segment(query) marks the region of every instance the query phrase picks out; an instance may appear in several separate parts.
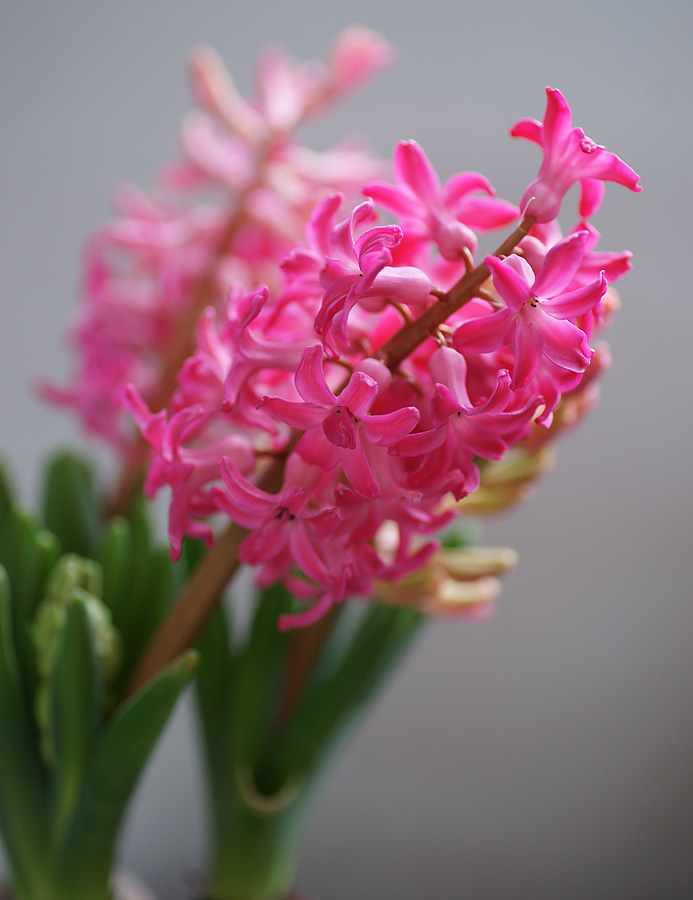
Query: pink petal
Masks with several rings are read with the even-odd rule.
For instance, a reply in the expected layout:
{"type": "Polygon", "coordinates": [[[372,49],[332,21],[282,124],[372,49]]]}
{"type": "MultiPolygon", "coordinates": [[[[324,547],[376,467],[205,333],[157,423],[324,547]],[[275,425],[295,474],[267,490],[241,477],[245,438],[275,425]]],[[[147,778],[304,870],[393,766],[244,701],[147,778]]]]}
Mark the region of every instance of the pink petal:
{"type": "Polygon", "coordinates": [[[325,435],[331,444],[337,447],[352,450],[356,449],[355,428],[352,418],[346,409],[339,408],[334,410],[325,417],[322,423],[322,427],[325,435]]]}
{"type": "Polygon", "coordinates": [[[387,414],[377,415],[367,415],[359,421],[368,440],[375,445],[390,447],[410,432],[418,424],[420,417],[420,411],[414,407],[405,407],[387,414]]]}
{"type": "Polygon", "coordinates": [[[328,571],[315,546],[310,539],[306,526],[302,523],[295,523],[289,538],[292,554],[299,568],[310,578],[319,583],[323,583],[329,579],[328,571]]]}
{"type": "Polygon", "coordinates": [[[462,323],[455,332],[453,338],[453,345],[456,350],[469,351],[481,353],[490,352],[510,343],[517,326],[516,314],[511,309],[504,309],[489,315],[462,323]]]}
{"type": "Polygon", "coordinates": [[[487,459],[500,459],[507,450],[507,445],[500,436],[471,417],[466,417],[463,412],[459,417],[453,417],[451,421],[453,430],[462,444],[475,455],[487,459]]]}
{"type": "Polygon", "coordinates": [[[556,297],[571,283],[584,257],[587,240],[589,236],[587,231],[578,231],[571,234],[553,246],[548,252],[541,270],[538,275],[531,291],[534,296],[544,298],[556,297]]]}
{"type": "Polygon", "coordinates": [[[544,352],[548,359],[563,368],[576,372],[581,372],[585,370],[593,355],[587,343],[586,335],[577,326],[566,320],[557,319],[552,316],[541,313],[541,333],[544,339],[544,352]]]}
{"type": "Polygon", "coordinates": [[[430,430],[406,435],[397,445],[390,449],[390,454],[396,456],[414,457],[429,453],[443,445],[448,435],[447,420],[446,423],[437,428],[430,430]]]}
{"type": "Polygon", "coordinates": [[[376,226],[363,233],[355,242],[355,248],[362,270],[370,264],[368,258],[370,254],[378,254],[378,258],[385,258],[388,264],[392,261],[391,255],[387,252],[397,246],[402,241],[402,229],[396,225],[387,226],[376,226]]]}
{"type": "Polygon", "coordinates": [[[489,181],[481,174],[471,171],[466,171],[451,177],[445,184],[442,190],[443,199],[445,203],[450,209],[454,209],[458,201],[465,199],[467,194],[474,191],[482,191],[490,196],[494,195],[494,191],[489,181]]]}
{"type": "Polygon", "coordinates": [[[260,522],[276,504],[276,498],[257,487],[243,477],[233,461],[227,458],[222,458],[220,465],[220,471],[227,493],[216,487],[214,495],[222,507],[232,515],[235,520],[245,527],[255,528],[260,522]]]}
{"type": "Polygon", "coordinates": [[[542,123],[534,119],[527,118],[520,120],[514,124],[510,131],[510,135],[514,137],[522,137],[542,147],[543,147],[543,127],[542,123]]]}
{"type": "Polygon", "coordinates": [[[547,311],[553,317],[561,319],[572,318],[583,315],[593,309],[607,291],[608,285],[604,272],[601,272],[598,279],[582,288],[563,294],[555,298],[541,303],[541,307],[547,311]]]}
{"type": "Polygon", "coordinates": [[[366,185],[363,189],[363,193],[388,210],[405,219],[418,216],[420,212],[420,204],[404,191],[397,187],[383,182],[374,182],[366,185]]]}
{"type": "Polygon", "coordinates": [[[605,191],[605,185],[603,181],[590,178],[581,180],[580,185],[581,192],[579,206],[579,214],[581,218],[587,218],[595,213],[600,207],[605,191]]]}
{"type": "Polygon", "coordinates": [[[319,467],[326,471],[333,469],[339,463],[340,453],[339,448],[330,443],[321,427],[316,427],[306,432],[300,439],[296,447],[296,454],[306,462],[319,467]]]}
{"type": "Polygon", "coordinates": [[[292,427],[305,431],[321,424],[325,417],[326,411],[324,406],[296,401],[290,401],[282,398],[264,396],[257,406],[263,409],[272,416],[282,422],[292,427]]]}
{"type": "Polygon", "coordinates": [[[452,393],[458,406],[468,408],[472,406],[466,386],[467,364],[463,355],[451,347],[440,347],[432,355],[429,361],[429,372],[434,383],[446,386],[452,393]]]}
{"type": "Polygon", "coordinates": [[[397,267],[387,266],[379,273],[372,286],[368,292],[369,296],[379,295],[407,305],[415,305],[422,302],[429,296],[432,286],[430,278],[421,270],[412,266],[405,266],[397,267]]]}
{"type": "Polygon", "coordinates": [[[310,217],[306,230],[306,234],[309,245],[317,250],[324,256],[331,256],[331,237],[337,212],[343,200],[343,194],[333,194],[326,197],[318,203],[310,217]]]}
{"type": "MultiPolygon", "coordinates": [[[[533,378],[539,367],[544,345],[544,338],[543,331],[530,322],[524,321],[517,329],[513,343],[514,356],[515,360],[513,370],[513,391],[522,388],[533,378]]],[[[538,309],[533,312],[540,312],[538,309]]]]}
{"type": "MultiPolygon", "coordinates": [[[[583,139],[580,143],[582,152],[575,159],[573,163],[573,170],[575,174],[575,179],[595,178],[604,181],[614,182],[626,187],[635,192],[642,192],[642,187],[638,185],[639,177],[636,172],[615,154],[601,147],[595,145],[583,135],[583,139]],[[588,152],[588,147],[595,147],[588,152]]],[[[576,132],[581,133],[581,129],[575,129],[576,132]]]]}
{"type": "Polygon", "coordinates": [[[342,597],[335,597],[333,590],[331,589],[325,591],[304,611],[298,613],[281,615],[278,619],[278,629],[283,632],[298,627],[307,627],[322,618],[329,610],[334,605],[342,599],[342,597]]]}
{"type": "Polygon", "coordinates": [[[571,112],[567,102],[559,90],[546,87],[547,103],[545,115],[543,122],[542,140],[547,158],[556,159],[563,151],[569,139],[571,131],[571,112]]]}
{"type": "Polygon", "coordinates": [[[328,62],[328,69],[335,89],[341,92],[354,89],[378,71],[391,63],[394,57],[394,51],[378,34],[362,26],[351,26],[341,33],[330,51],[328,62]]]}
{"type": "Polygon", "coordinates": [[[525,277],[517,271],[515,267],[523,272],[531,271],[525,261],[518,257],[512,256],[510,262],[502,261],[495,257],[486,257],[485,262],[492,275],[494,286],[507,305],[508,309],[514,312],[518,312],[531,296],[531,287],[525,277]]]}
{"type": "Polygon", "coordinates": [[[491,197],[476,196],[466,198],[459,208],[457,214],[464,223],[475,229],[484,231],[502,227],[519,217],[520,211],[515,205],[504,200],[491,197]]]}
{"type": "Polygon", "coordinates": [[[336,401],[340,406],[347,407],[357,417],[365,416],[370,409],[378,393],[378,386],[376,381],[364,372],[357,371],[352,374],[348,383],[336,401]]]}
{"type": "Polygon", "coordinates": [[[366,499],[373,500],[380,496],[380,489],[376,481],[366,454],[362,438],[357,429],[357,449],[341,453],[340,460],[346,477],[356,492],[366,499]]]}
{"type": "Polygon", "coordinates": [[[295,386],[302,399],[308,403],[324,407],[332,407],[336,402],[336,398],[328,386],[324,376],[323,364],[324,354],[322,346],[318,344],[307,348],[303,352],[295,376],[295,386]]]}
{"type": "Polygon", "coordinates": [[[433,167],[421,147],[414,141],[402,141],[396,147],[393,162],[393,170],[397,184],[405,184],[421,201],[425,207],[433,207],[438,208],[442,206],[442,195],[440,181],[433,167]]]}

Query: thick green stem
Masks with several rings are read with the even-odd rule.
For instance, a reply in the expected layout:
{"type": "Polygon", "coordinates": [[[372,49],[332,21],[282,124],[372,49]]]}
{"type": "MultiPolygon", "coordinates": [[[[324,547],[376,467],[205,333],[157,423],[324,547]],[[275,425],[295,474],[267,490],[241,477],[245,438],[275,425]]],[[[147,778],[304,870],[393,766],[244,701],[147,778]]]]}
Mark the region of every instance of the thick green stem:
{"type": "Polygon", "coordinates": [[[249,774],[238,773],[234,789],[227,793],[225,816],[228,833],[216,835],[207,900],[274,900],[287,894],[294,884],[302,831],[302,822],[306,806],[306,796],[303,792],[281,791],[272,797],[264,797],[258,794],[249,774]]]}

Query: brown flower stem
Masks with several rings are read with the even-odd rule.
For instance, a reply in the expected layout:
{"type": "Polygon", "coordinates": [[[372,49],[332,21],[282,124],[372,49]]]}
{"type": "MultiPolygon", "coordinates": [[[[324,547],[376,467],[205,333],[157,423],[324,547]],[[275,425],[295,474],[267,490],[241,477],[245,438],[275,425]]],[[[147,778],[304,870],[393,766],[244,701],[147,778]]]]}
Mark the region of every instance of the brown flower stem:
{"type": "MultiPolygon", "coordinates": [[[[379,349],[378,356],[383,359],[392,371],[396,370],[403,360],[413,352],[417,346],[439,328],[451,315],[476,296],[485,280],[489,277],[489,271],[484,262],[470,271],[441,298],[412,323],[405,325],[379,349]]],[[[492,255],[499,257],[507,256],[529,231],[534,222],[534,216],[526,216],[515,230],[492,255]]]]}
{"type": "Polygon", "coordinates": [[[127,699],[154,677],[182,653],[194,644],[215,607],[225,586],[237,569],[239,564],[237,557],[239,547],[247,532],[232,522],[225,532],[220,535],[201,563],[193,572],[167,617],[150,642],[126,689],[123,700],[127,699]]]}
{"type": "MultiPolygon", "coordinates": [[[[218,603],[224,589],[239,567],[238,550],[247,533],[246,529],[233,522],[218,536],[212,548],[207,552],[186,583],[165,620],[152,639],[134,673],[125,693],[124,700],[133,694],[186,650],[193,646],[218,603]]],[[[258,486],[263,490],[274,494],[281,487],[285,462],[285,457],[277,457],[267,469],[258,486]]]]}

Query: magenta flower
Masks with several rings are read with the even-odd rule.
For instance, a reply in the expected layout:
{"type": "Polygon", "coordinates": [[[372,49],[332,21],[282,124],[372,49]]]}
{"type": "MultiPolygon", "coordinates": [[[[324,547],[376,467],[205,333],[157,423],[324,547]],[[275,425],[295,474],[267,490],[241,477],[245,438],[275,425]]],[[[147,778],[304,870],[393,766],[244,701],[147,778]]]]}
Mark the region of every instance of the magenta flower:
{"type": "Polygon", "coordinates": [[[147,475],[144,489],[147,496],[153,497],[161,487],[167,486],[172,489],[172,499],[169,512],[170,557],[175,560],[180,556],[183,538],[186,534],[204,541],[209,545],[213,542],[213,531],[206,519],[216,511],[216,506],[204,488],[209,482],[218,479],[219,462],[222,457],[232,458],[241,472],[250,473],[255,465],[255,455],[247,434],[230,429],[199,446],[200,433],[209,419],[202,406],[189,406],[178,411],[168,419],[165,410],[152,414],[133,386],[128,384],[123,391],[123,404],[132,415],[154,452],[153,460],[147,475]]]}
{"type": "Polygon", "coordinates": [[[593,355],[584,332],[568,320],[591,310],[606,292],[607,284],[603,271],[596,281],[576,290],[565,292],[582,261],[589,236],[587,232],[578,232],[570,235],[551,248],[537,278],[527,262],[518,256],[512,255],[502,261],[495,257],[488,257],[485,261],[493,277],[494,285],[507,307],[495,313],[462,323],[454,334],[454,345],[457,349],[483,353],[492,351],[509,344],[514,352],[513,390],[521,389],[534,377],[544,356],[561,368],[574,372],[584,372],[593,355]]]}
{"type": "Polygon", "coordinates": [[[436,172],[421,147],[414,141],[403,141],[397,145],[393,160],[393,170],[396,186],[381,182],[367,183],[362,192],[399,217],[405,233],[423,241],[434,241],[443,257],[450,261],[459,261],[465,250],[473,254],[478,246],[474,229],[483,231],[503,226],[517,218],[519,211],[514,205],[494,197],[494,191],[487,179],[476,172],[463,172],[452,177],[442,187],[436,172]],[[488,196],[478,196],[480,191],[488,196]]]}
{"type": "MultiPolygon", "coordinates": [[[[365,498],[374,499],[380,495],[380,489],[371,469],[367,453],[367,445],[391,447],[412,430],[419,420],[420,412],[414,407],[404,407],[383,415],[371,415],[370,410],[379,392],[378,380],[362,371],[355,371],[338,397],[328,387],[323,371],[323,349],[320,344],[305,349],[295,376],[295,387],[303,401],[292,401],[277,397],[263,397],[259,405],[276,418],[306,432],[296,450],[307,461],[329,470],[340,463],[353,488],[365,498]]],[[[389,382],[389,373],[385,366],[371,359],[369,368],[381,370],[380,375],[385,383],[389,382]]]]}
{"type": "Polygon", "coordinates": [[[523,216],[533,215],[538,223],[547,222],[557,217],[563,197],[573,183],[579,182],[581,187],[580,215],[585,218],[593,214],[601,203],[605,181],[616,182],[638,192],[643,189],[637,184],[639,176],[617,156],[594,142],[578,127],[571,127],[571,111],[563,95],[556,89],[547,88],[547,105],[543,123],[533,119],[519,120],[511,130],[510,135],[529,139],[544,149],[544,157],[538,176],[525,190],[519,203],[523,216]]]}
{"type": "Polygon", "coordinates": [[[358,206],[349,218],[334,225],[335,214],[342,199],[341,195],[334,195],[317,206],[308,226],[308,236],[324,256],[324,267],[319,278],[325,293],[315,321],[315,332],[322,336],[330,334],[340,349],[349,349],[351,344],[347,328],[349,314],[357,303],[370,311],[382,309],[388,299],[410,306],[422,303],[430,295],[431,285],[429,277],[415,266],[392,266],[392,250],[402,240],[402,232],[398,225],[372,226],[357,237],[357,231],[362,224],[375,218],[373,202],[368,200],[358,206]]]}
{"type": "Polygon", "coordinates": [[[268,494],[248,481],[231,458],[222,459],[220,469],[225,489],[214,486],[211,493],[219,508],[226,512],[238,523],[252,532],[244,539],[239,555],[242,560],[252,565],[262,564],[271,568],[266,581],[271,584],[284,575],[295,563],[311,578],[319,583],[325,583],[330,577],[326,561],[324,541],[340,522],[341,514],[337,509],[328,509],[318,512],[309,508],[310,489],[317,480],[317,476],[308,470],[312,468],[294,457],[287,470],[284,487],[277,495],[268,494]]]}
{"type": "Polygon", "coordinates": [[[392,61],[393,54],[389,46],[376,34],[363,27],[351,27],[341,33],[331,50],[327,66],[310,63],[296,63],[279,47],[269,47],[261,57],[256,72],[257,97],[250,103],[240,96],[233,81],[222,62],[214,51],[204,47],[197,50],[191,57],[191,72],[193,88],[201,105],[222,121],[236,134],[255,143],[268,136],[291,132],[305,119],[359,86],[392,61]]]}
{"type": "Polygon", "coordinates": [[[334,538],[335,529],[341,522],[342,514],[338,508],[332,507],[316,511],[309,506],[311,494],[322,474],[320,469],[305,462],[295,454],[288,461],[282,490],[276,496],[261,490],[245,478],[231,459],[222,459],[220,467],[224,488],[212,487],[211,494],[219,509],[250,531],[239,549],[239,558],[247,564],[259,567],[258,584],[270,586],[283,578],[296,597],[311,601],[307,608],[297,613],[280,617],[278,623],[279,630],[307,626],[325,614],[329,608],[344,598],[348,579],[353,582],[353,551],[341,540],[334,538]],[[304,578],[291,573],[297,567],[304,578]]]}

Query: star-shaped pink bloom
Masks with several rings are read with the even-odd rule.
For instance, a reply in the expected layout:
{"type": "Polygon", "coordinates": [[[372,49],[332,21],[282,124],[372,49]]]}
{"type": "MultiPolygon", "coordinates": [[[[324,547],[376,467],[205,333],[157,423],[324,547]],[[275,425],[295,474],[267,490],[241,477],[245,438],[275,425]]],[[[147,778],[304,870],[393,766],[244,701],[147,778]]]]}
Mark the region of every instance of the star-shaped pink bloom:
{"type": "Polygon", "coordinates": [[[305,461],[330,469],[340,463],[353,487],[362,496],[372,500],[380,495],[380,488],[373,474],[366,451],[368,444],[390,448],[413,429],[420,419],[420,412],[414,407],[405,407],[386,414],[372,415],[370,410],[379,392],[379,379],[389,379],[389,373],[384,365],[374,360],[369,361],[373,377],[362,370],[354,372],[340,395],[336,396],[328,386],[323,371],[323,349],[321,344],[305,349],[295,377],[296,390],[303,401],[292,401],[277,397],[263,397],[259,405],[279,420],[307,432],[297,446],[297,452],[305,461]]]}
{"type": "Polygon", "coordinates": [[[584,332],[568,320],[584,314],[595,306],[607,290],[607,281],[602,271],[596,281],[575,290],[566,291],[581,264],[589,237],[588,231],[570,234],[551,248],[537,277],[527,262],[514,254],[504,260],[489,256],[485,262],[492,274],[494,286],[506,304],[506,308],[492,314],[470,320],[461,324],[454,334],[455,349],[482,353],[494,351],[505,345],[511,345],[514,354],[513,391],[528,384],[538,371],[543,355],[562,369],[580,373],[586,369],[593,355],[584,332]]]}
{"type": "Polygon", "coordinates": [[[494,190],[486,178],[475,172],[463,172],[454,176],[443,185],[423,150],[415,141],[403,141],[397,145],[393,160],[394,185],[382,182],[369,183],[362,192],[399,217],[406,233],[423,241],[434,240],[444,259],[455,262],[460,260],[465,250],[474,253],[477,248],[477,239],[473,229],[482,231],[502,227],[518,217],[518,209],[510,203],[494,197],[494,190]]]}
{"type": "Polygon", "coordinates": [[[310,492],[317,478],[307,465],[295,457],[287,470],[282,490],[276,495],[270,494],[248,481],[231,458],[224,457],[219,465],[224,488],[214,486],[210,494],[218,508],[229,514],[234,521],[250,531],[240,547],[239,558],[248,564],[269,566],[271,574],[265,583],[272,583],[290,569],[294,562],[310,577],[321,584],[330,578],[326,561],[329,554],[329,546],[325,540],[340,522],[341,514],[336,508],[315,511],[309,507],[310,492]]]}
{"type": "Polygon", "coordinates": [[[523,216],[533,215],[538,223],[547,222],[557,217],[563,197],[573,183],[579,182],[581,187],[580,216],[587,218],[599,208],[603,194],[605,181],[616,182],[636,192],[643,190],[638,184],[639,176],[617,156],[588,138],[580,128],[571,126],[571,111],[563,95],[556,89],[547,88],[547,105],[543,123],[533,119],[519,120],[511,130],[511,136],[527,138],[544,149],[544,157],[538,176],[525,190],[519,203],[523,216]]]}

